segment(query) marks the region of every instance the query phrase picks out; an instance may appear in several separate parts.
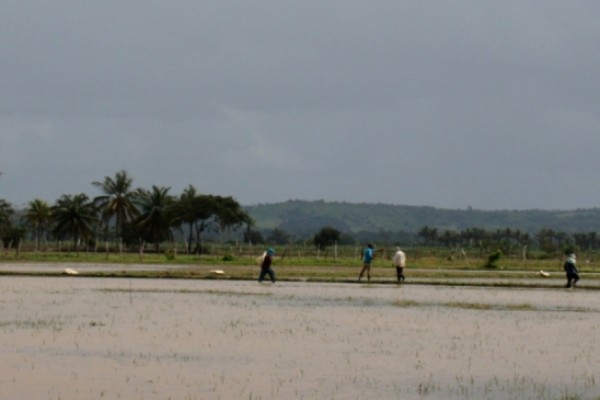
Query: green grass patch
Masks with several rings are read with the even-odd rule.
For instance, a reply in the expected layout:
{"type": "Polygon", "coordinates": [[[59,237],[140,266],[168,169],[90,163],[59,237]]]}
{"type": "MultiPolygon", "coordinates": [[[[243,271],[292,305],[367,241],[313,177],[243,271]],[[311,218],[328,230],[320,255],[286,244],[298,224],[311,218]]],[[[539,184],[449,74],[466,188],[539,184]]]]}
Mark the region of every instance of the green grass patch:
{"type": "MultiPolygon", "coordinates": [[[[256,262],[257,253],[240,254],[227,247],[227,252],[219,252],[209,255],[192,255],[174,252],[171,260],[163,254],[145,253],[141,255],[134,253],[68,252],[0,252],[0,264],[50,264],[56,268],[40,269],[33,271],[16,272],[7,267],[5,271],[0,271],[0,275],[59,276],[64,275],[62,269],[69,267],[77,269],[74,264],[95,265],[111,264],[111,268],[104,270],[81,267],[79,276],[115,278],[200,279],[256,280],[260,269],[256,262]],[[223,276],[211,273],[213,269],[224,270],[223,276]]],[[[498,267],[493,269],[485,268],[483,260],[478,258],[450,258],[443,252],[408,252],[405,285],[423,284],[436,285],[538,288],[558,288],[565,284],[561,259],[543,259],[525,260],[514,258],[501,258],[498,267]],[[549,272],[552,277],[545,279],[539,275],[540,270],[549,272]]],[[[362,265],[356,256],[333,257],[318,257],[310,252],[303,256],[283,250],[275,256],[273,267],[280,281],[326,282],[355,283],[362,265]]],[[[395,271],[387,256],[377,258],[372,267],[372,284],[395,284],[395,271]]],[[[580,289],[600,289],[600,273],[596,273],[596,262],[582,260],[580,268],[582,279],[580,283],[580,289]]]]}
{"type": "Polygon", "coordinates": [[[481,311],[548,311],[571,312],[589,312],[592,310],[579,307],[560,307],[549,309],[537,307],[528,303],[506,304],[495,304],[472,302],[419,302],[412,300],[398,300],[393,302],[393,305],[402,308],[425,307],[439,307],[481,311]]]}

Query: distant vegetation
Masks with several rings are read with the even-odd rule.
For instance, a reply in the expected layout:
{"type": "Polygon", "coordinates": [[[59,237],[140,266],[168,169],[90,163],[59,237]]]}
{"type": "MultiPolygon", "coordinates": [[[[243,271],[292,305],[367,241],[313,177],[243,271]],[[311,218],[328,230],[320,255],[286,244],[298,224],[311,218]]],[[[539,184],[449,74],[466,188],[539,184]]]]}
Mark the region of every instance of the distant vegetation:
{"type": "Polygon", "coordinates": [[[311,236],[323,226],[331,226],[343,232],[357,233],[363,231],[369,232],[390,231],[418,232],[424,226],[434,227],[441,231],[458,231],[474,227],[490,230],[505,229],[520,230],[531,234],[543,229],[551,229],[568,233],[600,231],[600,208],[571,210],[500,210],[490,211],[471,209],[444,209],[425,206],[413,206],[381,204],[290,200],[285,202],[247,206],[245,208],[254,219],[258,228],[271,229],[278,228],[302,236],[311,236]]]}
{"type": "Polygon", "coordinates": [[[282,203],[253,205],[244,208],[255,222],[254,229],[262,233],[269,242],[269,232],[276,232],[278,236],[292,242],[313,237],[326,227],[340,232],[339,244],[365,243],[371,241],[383,244],[399,244],[417,246],[478,249],[481,253],[501,251],[505,255],[527,252],[534,249],[550,254],[560,253],[572,249],[595,250],[600,248],[600,237],[596,232],[600,230],[600,209],[585,209],[566,211],[527,210],[521,211],[511,210],[489,211],[469,209],[461,210],[442,209],[424,206],[410,206],[379,204],[290,200],[282,203]]]}
{"type": "Polygon", "coordinates": [[[155,252],[160,252],[162,243],[173,243],[178,238],[185,238],[185,253],[203,253],[203,235],[212,232],[226,232],[240,227],[253,225],[253,221],[236,200],[230,197],[198,193],[192,184],[178,196],[170,195],[170,188],[154,186],[150,189],[133,187],[133,179],[124,171],[118,171],[114,178],[107,176],[101,181],[90,183],[98,189],[98,195],[93,198],[84,193],[64,194],[52,204],[40,199],[31,200],[24,210],[16,210],[6,201],[0,198],[0,234],[5,249],[15,248],[19,250],[24,242],[33,241],[33,251],[48,249],[50,243],[61,252],[63,248],[73,251],[97,251],[101,243],[107,249],[116,242],[120,251],[134,249],[140,253],[145,251],[147,245],[151,245],[155,252]]]}
{"type": "Polygon", "coordinates": [[[457,210],[421,206],[293,200],[279,203],[243,206],[231,197],[200,193],[191,185],[179,195],[172,195],[168,187],[134,188],[132,178],[124,171],[119,171],[112,177],[106,176],[103,180],[91,183],[98,193],[92,197],[84,193],[63,195],[53,203],[33,198],[22,211],[0,198],[0,234],[5,249],[18,249],[71,251],[110,250],[142,252],[148,250],[161,253],[161,244],[170,252],[182,243],[186,254],[205,254],[211,243],[289,246],[293,244],[322,251],[337,246],[359,247],[369,242],[390,246],[399,244],[405,246],[465,250],[484,258],[497,252],[505,256],[527,256],[531,250],[552,256],[574,250],[594,251],[600,249],[600,209],[583,209],[564,211],[526,210],[522,211],[510,210],[488,211],[471,209],[457,210]]]}

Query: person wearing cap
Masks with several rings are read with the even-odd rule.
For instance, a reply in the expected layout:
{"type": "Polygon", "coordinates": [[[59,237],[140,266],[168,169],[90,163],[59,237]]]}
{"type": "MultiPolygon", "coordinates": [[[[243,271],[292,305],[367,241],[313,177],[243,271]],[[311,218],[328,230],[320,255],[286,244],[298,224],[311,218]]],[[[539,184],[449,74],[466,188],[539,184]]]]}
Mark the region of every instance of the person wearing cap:
{"type": "Polygon", "coordinates": [[[396,269],[397,281],[399,283],[403,282],[405,279],[405,277],[403,273],[403,270],[405,266],[406,258],[405,254],[401,249],[400,247],[396,247],[396,252],[392,258],[393,267],[396,269]]]}
{"type": "Polygon", "coordinates": [[[576,254],[569,254],[564,264],[564,269],[566,273],[567,283],[565,287],[567,288],[574,287],[577,283],[580,278],[578,272],[576,265],[576,254]]]}
{"type": "Polygon", "coordinates": [[[269,275],[270,278],[273,284],[276,282],[275,273],[271,266],[273,258],[274,252],[273,248],[269,248],[265,253],[261,265],[261,269],[258,280],[259,282],[263,281],[266,275],[269,275]]]}

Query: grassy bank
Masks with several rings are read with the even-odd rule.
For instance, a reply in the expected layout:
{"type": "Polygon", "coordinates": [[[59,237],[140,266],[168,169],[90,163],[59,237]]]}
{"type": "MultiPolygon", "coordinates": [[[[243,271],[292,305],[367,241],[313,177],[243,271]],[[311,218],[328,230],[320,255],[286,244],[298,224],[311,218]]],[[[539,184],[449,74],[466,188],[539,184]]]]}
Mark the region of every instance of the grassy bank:
{"type": "MultiPolygon", "coordinates": [[[[168,251],[159,253],[149,252],[141,254],[129,252],[103,252],[85,251],[75,252],[39,251],[3,251],[0,255],[0,263],[55,263],[136,264],[161,265],[170,266],[174,265],[191,266],[203,265],[224,266],[232,265],[255,266],[257,257],[262,253],[262,249],[251,251],[243,250],[219,249],[207,255],[186,254],[182,252],[168,251]]],[[[407,268],[430,270],[453,270],[493,272],[497,271],[530,272],[543,270],[553,272],[562,271],[564,257],[557,255],[553,257],[524,259],[519,257],[501,257],[494,268],[485,267],[486,261],[484,257],[470,256],[457,257],[451,250],[407,249],[407,268]]],[[[359,268],[361,263],[360,251],[341,251],[335,256],[330,252],[317,253],[313,251],[289,251],[285,249],[276,253],[275,260],[276,265],[295,267],[350,267],[359,268]]],[[[600,260],[596,260],[594,255],[583,255],[578,258],[578,266],[583,272],[600,272],[600,260]]],[[[374,268],[390,268],[392,251],[382,254],[377,256],[373,264],[374,268]]]]}
{"type": "MultiPolygon", "coordinates": [[[[0,267],[4,267],[0,274],[7,275],[18,275],[55,276],[64,275],[63,269],[86,265],[79,272],[81,276],[100,277],[157,278],[172,279],[227,279],[250,280],[256,279],[258,268],[255,255],[209,255],[163,254],[149,253],[141,255],[132,253],[60,252],[30,252],[10,253],[4,252],[0,258],[0,267]],[[43,266],[52,264],[53,268],[23,269],[16,271],[9,266],[18,265],[43,266]],[[216,274],[214,270],[222,270],[224,274],[216,274]],[[103,269],[103,264],[112,268],[103,269]]],[[[529,287],[561,287],[564,283],[564,274],[561,259],[522,260],[507,258],[501,259],[496,268],[485,268],[483,259],[471,258],[454,259],[445,255],[440,257],[430,254],[417,256],[409,255],[405,273],[408,278],[406,284],[448,284],[455,285],[529,287]],[[544,278],[538,273],[542,270],[551,274],[550,278],[544,278]]],[[[361,266],[360,259],[353,257],[293,256],[285,255],[275,257],[274,267],[280,281],[355,282],[361,266]]],[[[395,272],[388,257],[381,257],[373,263],[371,282],[395,284],[395,272]]],[[[582,261],[580,267],[582,278],[582,287],[600,289],[600,270],[597,263],[582,261]]]]}

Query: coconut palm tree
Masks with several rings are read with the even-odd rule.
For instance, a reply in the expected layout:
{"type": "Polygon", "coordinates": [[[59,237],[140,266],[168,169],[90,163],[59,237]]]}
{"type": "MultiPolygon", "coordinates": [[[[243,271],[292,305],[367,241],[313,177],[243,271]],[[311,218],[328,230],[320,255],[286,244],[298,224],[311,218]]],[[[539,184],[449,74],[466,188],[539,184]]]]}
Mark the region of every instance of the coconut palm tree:
{"type": "Polygon", "coordinates": [[[135,199],[138,193],[131,190],[133,179],[129,177],[125,169],[117,172],[114,179],[110,177],[106,176],[102,182],[92,182],[93,185],[101,189],[104,194],[94,198],[94,203],[102,212],[102,219],[108,225],[109,221],[114,217],[115,221],[115,232],[117,237],[122,237],[123,229],[124,225],[133,220],[140,214],[135,204],[135,199]]]}
{"type": "Polygon", "coordinates": [[[40,237],[47,231],[51,216],[51,207],[46,201],[39,199],[35,199],[29,203],[25,211],[24,219],[32,226],[34,235],[34,251],[38,251],[40,237]]]}
{"type": "Polygon", "coordinates": [[[165,240],[172,238],[172,233],[170,229],[174,221],[172,210],[172,206],[174,203],[174,198],[168,194],[170,188],[153,186],[151,190],[138,189],[138,201],[140,213],[135,223],[140,229],[146,241],[155,243],[156,251],[160,252],[160,243],[165,240]]]}
{"type": "Polygon", "coordinates": [[[78,245],[81,240],[88,240],[93,238],[94,234],[94,227],[97,220],[97,216],[96,207],[86,194],[79,194],[77,195],[63,195],[51,209],[52,217],[54,224],[53,234],[55,234],[57,238],[61,239],[69,237],[73,240],[74,247],[78,249],[78,245]]]}

